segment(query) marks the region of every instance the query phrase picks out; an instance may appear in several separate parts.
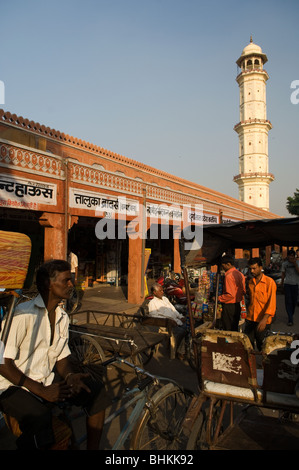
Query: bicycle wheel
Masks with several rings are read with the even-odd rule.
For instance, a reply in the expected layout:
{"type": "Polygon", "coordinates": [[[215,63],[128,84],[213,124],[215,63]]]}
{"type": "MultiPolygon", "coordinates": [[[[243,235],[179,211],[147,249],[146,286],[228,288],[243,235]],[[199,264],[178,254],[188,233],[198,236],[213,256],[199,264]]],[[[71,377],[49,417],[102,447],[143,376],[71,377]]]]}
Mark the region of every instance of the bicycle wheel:
{"type": "Polygon", "coordinates": [[[185,351],[187,360],[189,364],[193,370],[197,370],[197,368],[195,358],[193,342],[191,335],[189,333],[185,339],[185,351]]]}
{"type": "Polygon", "coordinates": [[[207,449],[206,436],[206,415],[205,413],[202,409],[194,424],[191,431],[189,439],[187,445],[186,450],[200,450],[207,449]]]}
{"type": "Polygon", "coordinates": [[[71,352],[71,360],[73,365],[78,371],[83,372],[87,372],[95,379],[101,378],[103,375],[103,369],[101,365],[106,359],[104,352],[99,343],[92,336],[77,334],[70,339],[69,345],[71,352]]]}
{"type": "Polygon", "coordinates": [[[161,388],[148,402],[143,411],[134,429],[130,446],[130,450],[181,450],[185,449],[188,441],[188,436],[182,424],[193,395],[191,392],[183,390],[175,384],[169,383],[161,388]]]}
{"type": "MultiPolygon", "coordinates": [[[[187,446],[187,450],[205,450],[209,449],[212,444],[220,417],[221,413],[221,409],[223,405],[222,400],[216,402],[213,406],[211,418],[210,423],[208,418],[209,412],[209,408],[210,400],[206,405],[205,409],[202,408],[191,430],[191,431],[187,446]]],[[[224,429],[223,425],[221,424],[219,431],[218,437],[223,433],[224,429]]]]}

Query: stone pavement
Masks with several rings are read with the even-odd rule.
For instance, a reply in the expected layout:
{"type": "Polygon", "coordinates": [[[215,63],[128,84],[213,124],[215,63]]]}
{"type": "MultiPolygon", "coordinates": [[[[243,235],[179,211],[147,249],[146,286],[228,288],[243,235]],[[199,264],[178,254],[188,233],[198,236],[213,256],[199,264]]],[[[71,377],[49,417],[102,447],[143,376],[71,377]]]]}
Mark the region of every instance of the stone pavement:
{"type": "Polygon", "coordinates": [[[95,309],[103,311],[118,313],[125,312],[131,314],[137,312],[139,306],[135,304],[131,304],[127,302],[126,297],[126,287],[118,287],[112,286],[108,284],[98,284],[94,287],[85,289],[83,295],[82,302],[81,311],[91,309],[95,309]]]}

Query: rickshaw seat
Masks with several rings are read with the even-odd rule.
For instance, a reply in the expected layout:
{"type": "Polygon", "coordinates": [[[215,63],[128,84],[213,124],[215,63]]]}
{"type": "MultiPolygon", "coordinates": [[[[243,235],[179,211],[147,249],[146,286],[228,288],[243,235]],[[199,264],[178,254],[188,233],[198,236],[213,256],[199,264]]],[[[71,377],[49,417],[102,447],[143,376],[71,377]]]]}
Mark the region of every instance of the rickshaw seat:
{"type": "Polygon", "coordinates": [[[283,405],[299,410],[299,400],[296,395],[296,388],[299,378],[299,365],[292,363],[291,358],[292,353],[295,349],[291,347],[293,339],[293,335],[287,335],[277,334],[265,338],[262,351],[263,355],[263,362],[264,376],[263,387],[266,404],[283,405]]]}
{"type": "Polygon", "coordinates": [[[290,348],[293,340],[293,336],[291,335],[275,334],[276,335],[267,336],[264,341],[263,344],[262,351],[263,355],[267,355],[270,354],[275,351],[280,350],[278,349],[290,348]]]}
{"type": "Polygon", "coordinates": [[[258,378],[255,355],[249,338],[243,333],[209,329],[202,335],[201,346],[201,374],[203,389],[206,394],[224,398],[228,400],[245,401],[259,404],[263,397],[258,378]]]}
{"type": "Polygon", "coordinates": [[[140,307],[137,313],[141,315],[140,322],[143,325],[152,328],[160,333],[164,333],[167,337],[169,342],[170,352],[170,358],[173,359],[175,358],[175,347],[176,349],[175,339],[173,334],[173,330],[176,326],[176,322],[170,318],[165,318],[150,316],[149,313],[148,305],[151,299],[146,299],[140,307]]]}

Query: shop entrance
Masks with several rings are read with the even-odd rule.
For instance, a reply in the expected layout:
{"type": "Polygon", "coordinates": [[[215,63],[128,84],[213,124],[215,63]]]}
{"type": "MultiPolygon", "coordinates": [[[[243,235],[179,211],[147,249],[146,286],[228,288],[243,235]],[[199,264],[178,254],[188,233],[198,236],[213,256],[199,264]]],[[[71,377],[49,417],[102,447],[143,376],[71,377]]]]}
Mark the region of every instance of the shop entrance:
{"type": "Polygon", "coordinates": [[[172,226],[155,224],[147,231],[146,248],[151,249],[151,255],[148,264],[148,278],[156,280],[161,275],[166,274],[173,269],[174,261],[174,251],[173,230],[172,226]]]}
{"type": "MultiPolygon", "coordinates": [[[[117,286],[126,286],[128,281],[128,237],[125,239],[109,239],[99,240],[95,234],[95,227],[99,219],[87,217],[78,217],[78,223],[73,225],[69,232],[68,243],[69,248],[78,256],[79,269],[78,270],[78,282],[82,283],[82,288],[91,287],[96,283],[106,283],[117,286]]],[[[119,222],[115,221],[116,225],[119,222]]]]}

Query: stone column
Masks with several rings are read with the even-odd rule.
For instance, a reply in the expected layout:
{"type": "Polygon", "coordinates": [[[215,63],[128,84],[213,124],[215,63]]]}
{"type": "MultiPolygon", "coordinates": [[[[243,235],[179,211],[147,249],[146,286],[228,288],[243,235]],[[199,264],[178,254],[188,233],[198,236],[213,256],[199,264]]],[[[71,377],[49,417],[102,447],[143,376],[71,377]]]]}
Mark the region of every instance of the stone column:
{"type": "Polygon", "coordinates": [[[235,249],[235,259],[242,259],[243,257],[243,249],[235,249]]]}
{"type": "Polygon", "coordinates": [[[144,273],[142,275],[142,239],[143,238],[139,237],[135,239],[129,237],[129,248],[128,271],[128,303],[141,304],[143,300],[141,292],[141,277],[144,273]]]}
{"type": "Polygon", "coordinates": [[[178,238],[174,238],[173,243],[174,254],[173,271],[181,274],[181,260],[180,255],[179,244],[180,240],[178,238]]]}
{"type": "Polygon", "coordinates": [[[65,259],[66,248],[65,243],[65,218],[64,214],[60,214],[50,213],[44,212],[40,218],[39,222],[44,228],[44,262],[53,259],[65,259]]]}
{"type": "Polygon", "coordinates": [[[252,257],[259,257],[260,255],[259,248],[253,248],[251,254],[252,257]]]}

